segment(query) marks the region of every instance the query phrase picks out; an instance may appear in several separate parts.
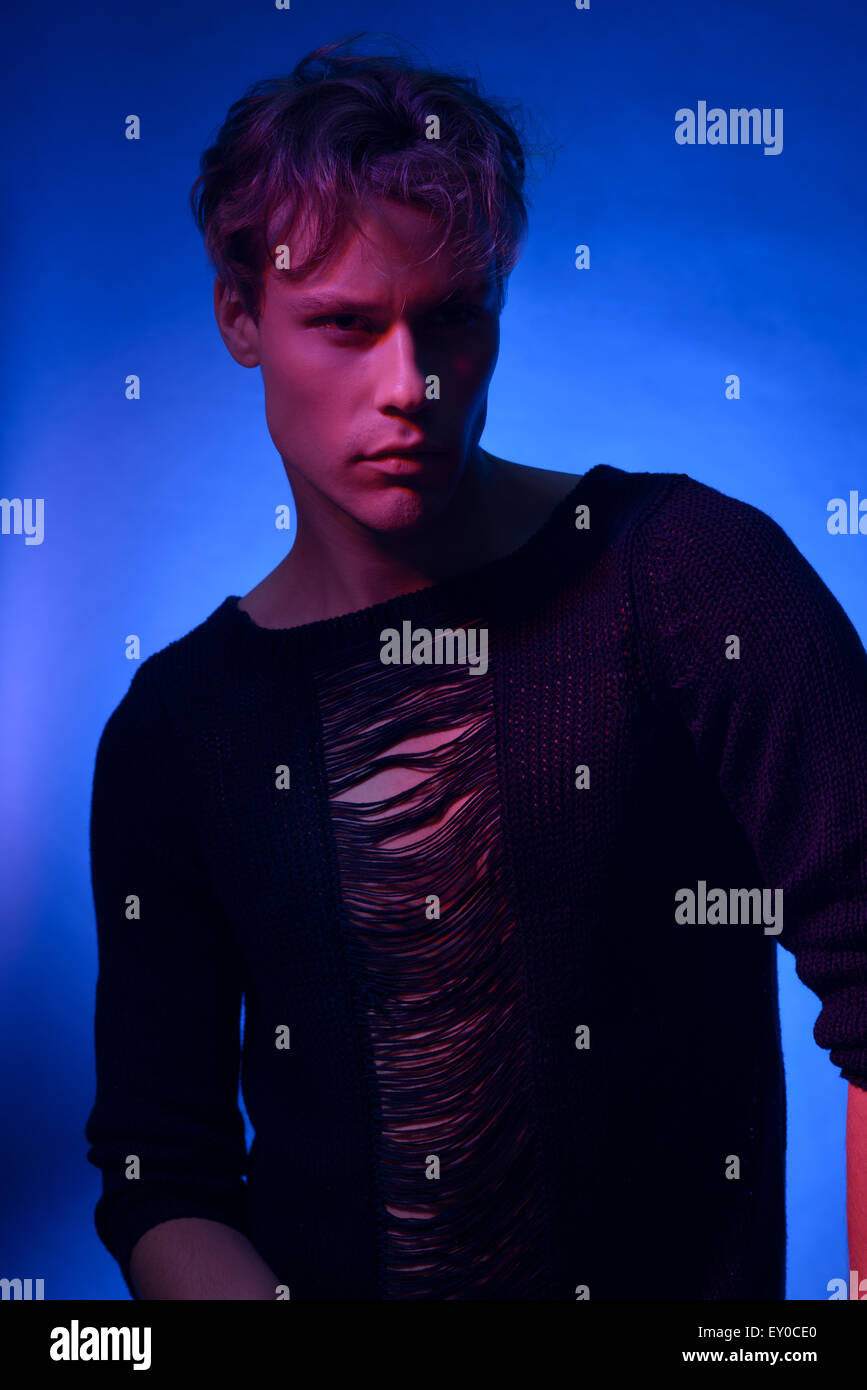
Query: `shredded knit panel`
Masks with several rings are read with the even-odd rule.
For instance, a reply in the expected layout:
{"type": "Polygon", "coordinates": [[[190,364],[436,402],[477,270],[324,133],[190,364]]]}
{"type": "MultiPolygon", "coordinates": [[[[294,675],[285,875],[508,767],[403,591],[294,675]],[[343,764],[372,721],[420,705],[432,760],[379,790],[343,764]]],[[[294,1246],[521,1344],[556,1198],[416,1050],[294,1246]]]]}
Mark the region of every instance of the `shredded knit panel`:
{"type": "Polygon", "coordinates": [[[369,1024],[380,1101],[380,1189],[385,1199],[385,1298],[448,1299],[540,1296],[543,1285],[537,1167],[520,938],[503,883],[491,677],[464,666],[382,665],[377,656],[335,669],[318,668],[316,675],[337,854],[350,933],[347,950],[369,1024]]]}

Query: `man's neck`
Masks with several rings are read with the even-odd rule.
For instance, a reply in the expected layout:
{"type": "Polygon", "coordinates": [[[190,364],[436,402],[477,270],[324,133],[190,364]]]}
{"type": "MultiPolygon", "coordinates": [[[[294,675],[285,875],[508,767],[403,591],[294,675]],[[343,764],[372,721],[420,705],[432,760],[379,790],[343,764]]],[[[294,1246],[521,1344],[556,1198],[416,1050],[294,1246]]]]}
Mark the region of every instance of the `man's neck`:
{"type": "MultiPolygon", "coordinates": [[[[298,533],[290,554],[240,603],[259,626],[281,628],[312,622],[365,608],[406,592],[433,584],[510,553],[532,535],[550,512],[550,493],[538,486],[544,475],[475,449],[445,510],[424,529],[409,536],[367,538],[358,527],[348,528],[340,515],[305,505],[303,489],[293,485],[299,517],[298,533]]],[[[567,476],[545,474],[544,478],[559,477],[568,484],[567,476]]]]}

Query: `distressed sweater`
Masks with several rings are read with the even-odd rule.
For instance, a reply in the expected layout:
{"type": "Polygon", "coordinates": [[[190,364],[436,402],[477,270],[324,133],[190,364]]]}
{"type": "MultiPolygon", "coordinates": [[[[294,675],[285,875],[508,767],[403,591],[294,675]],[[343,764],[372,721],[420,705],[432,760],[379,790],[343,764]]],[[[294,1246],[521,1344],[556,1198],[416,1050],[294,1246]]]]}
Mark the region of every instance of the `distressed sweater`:
{"type": "Polygon", "coordinates": [[[94,1224],[134,1298],[129,1254],[147,1229],[178,1217],[209,1217],[244,1233],[273,1270],[280,1296],[295,1299],[779,1299],[785,1296],[785,1084],[777,1007],[776,950],[783,946],[822,1005],[813,1033],[845,1080],[867,1090],[867,655],[843,608],[780,527],[763,512],[680,473],[629,473],[602,464],[581,477],[531,538],[505,557],[353,612],[285,629],[261,629],[231,595],[197,627],[143,661],[100,735],[93,777],[90,850],[99,960],[95,1013],[96,1097],[86,1123],[88,1158],[102,1173],[94,1224]],[[247,1149],[238,1083],[254,1138],[247,1149]]]}

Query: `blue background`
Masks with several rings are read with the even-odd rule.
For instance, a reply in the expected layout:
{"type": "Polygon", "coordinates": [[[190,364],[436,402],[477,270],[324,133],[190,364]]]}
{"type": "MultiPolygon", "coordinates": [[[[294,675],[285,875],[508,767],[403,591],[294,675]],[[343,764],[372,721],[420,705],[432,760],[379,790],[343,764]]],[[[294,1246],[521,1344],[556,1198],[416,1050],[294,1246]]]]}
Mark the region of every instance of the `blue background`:
{"type": "MultiPolygon", "coordinates": [[[[232,103],[252,81],[289,70],[312,47],[366,28],[416,43],[430,62],[480,77],[485,94],[520,101],[557,157],[536,166],[529,242],[511,282],[483,444],[501,457],[579,474],[600,461],[633,471],[682,471],[769,512],[819,572],[865,639],[867,538],[826,534],[827,500],[865,485],[864,22],[848,4],[602,3],[580,13],[569,3],[344,4],[293,0],[291,10],[183,0],[168,6],[16,10],[6,81],[5,313],[2,495],[45,498],[47,531],[40,547],[0,538],[2,776],[2,1035],[4,1116],[0,1275],[45,1278],[47,1298],[126,1298],[126,1289],[91,1224],[100,1175],[86,1163],[83,1127],[93,1099],[92,1011],[97,959],[86,841],[93,760],[100,731],[134,675],[122,643],[137,632],[145,657],[198,624],[230,593],[244,594],[279,562],[287,539],[273,528],[274,507],[291,495],[266,429],[260,374],[238,367],[221,344],[211,310],[212,276],[185,201],[202,149],[232,103]],[[676,108],[712,105],[784,108],[784,152],[765,156],[760,146],[681,147],[673,140],[676,108]],[[127,373],[142,376],[142,400],[123,398],[127,373]],[[592,270],[574,269],[574,247],[590,243],[592,270]],[[742,399],[724,399],[724,376],[741,375],[742,399]],[[124,117],[141,116],[142,140],[124,139],[124,117]]],[[[811,1037],[820,1003],[795,977],[791,955],[780,949],[781,1005],[789,1093],[789,1297],[825,1299],[828,1278],[847,1275],[844,1151],[846,1084],[811,1037]]],[[[653,1252],[635,1253],[650,1280],[653,1252]]]]}

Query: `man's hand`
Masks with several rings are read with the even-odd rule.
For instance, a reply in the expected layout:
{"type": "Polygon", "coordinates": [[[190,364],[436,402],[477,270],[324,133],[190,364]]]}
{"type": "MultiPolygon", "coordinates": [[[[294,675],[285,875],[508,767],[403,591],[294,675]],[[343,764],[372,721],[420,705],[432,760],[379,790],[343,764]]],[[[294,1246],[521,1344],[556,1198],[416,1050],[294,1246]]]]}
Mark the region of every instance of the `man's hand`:
{"type": "Polygon", "coordinates": [[[242,1233],[219,1222],[200,1218],[177,1218],[159,1224],[146,1231],[133,1248],[130,1263],[131,1278],[139,1300],[275,1300],[278,1281],[273,1272],[242,1233]]]}
{"type": "MultiPolygon", "coordinates": [[[[849,1083],[848,1091],[846,1142],[847,1154],[847,1206],[849,1257],[849,1269],[858,1271],[858,1283],[867,1278],[867,1091],[849,1083]]],[[[861,1297],[867,1297],[866,1291],[861,1297]]]]}

